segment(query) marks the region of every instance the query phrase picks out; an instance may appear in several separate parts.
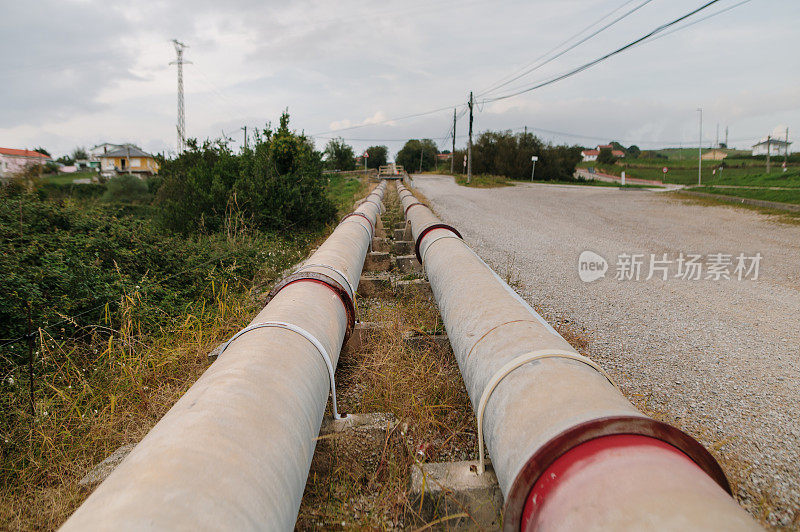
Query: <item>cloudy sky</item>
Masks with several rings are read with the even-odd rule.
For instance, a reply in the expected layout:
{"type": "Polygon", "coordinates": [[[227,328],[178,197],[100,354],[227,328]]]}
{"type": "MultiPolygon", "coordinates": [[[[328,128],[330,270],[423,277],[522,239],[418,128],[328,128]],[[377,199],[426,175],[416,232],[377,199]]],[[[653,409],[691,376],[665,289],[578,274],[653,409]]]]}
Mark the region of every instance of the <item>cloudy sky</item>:
{"type": "MultiPolygon", "coordinates": [[[[0,19],[0,146],[21,148],[42,145],[57,155],[102,142],[134,142],[155,153],[175,149],[176,77],[172,37],[187,43],[185,77],[187,136],[204,138],[228,135],[241,142],[241,126],[262,127],[288,107],[293,128],[312,134],[321,148],[331,135],[341,135],[359,150],[371,144],[386,144],[394,154],[408,137],[434,137],[446,149],[454,106],[463,106],[471,89],[480,95],[601,19],[578,39],[643,3],[638,10],[583,44],[518,80],[478,97],[474,130],[530,128],[549,140],[589,145],[614,139],[644,147],[697,145],[699,106],[704,109],[704,144],[714,142],[717,125],[729,128],[730,144],[739,148],[788,125],[791,136],[800,131],[800,62],[796,51],[800,35],[800,3],[796,0],[752,0],[724,13],[629,50],[568,79],[512,98],[491,102],[485,100],[537,84],[601,56],[702,5],[707,0],[486,0],[320,1],[194,0],[190,1],[38,0],[34,2],[3,2],[0,19]],[[408,119],[396,119],[441,108],[445,110],[408,119]]],[[[737,4],[742,0],[720,0],[687,23],[737,4]]],[[[466,118],[458,120],[456,144],[465,145],[466,118]]]]}

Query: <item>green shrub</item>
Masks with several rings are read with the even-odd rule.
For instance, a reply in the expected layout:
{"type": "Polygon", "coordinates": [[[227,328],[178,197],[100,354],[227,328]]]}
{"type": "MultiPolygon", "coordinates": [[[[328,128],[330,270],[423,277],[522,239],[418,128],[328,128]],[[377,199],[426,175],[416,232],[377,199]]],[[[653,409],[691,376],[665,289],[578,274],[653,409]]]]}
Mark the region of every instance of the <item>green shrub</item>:
{"type": "Polygon", "coordinates": [[[336,208],[325,194],[321,154],[316,152],[308,139],[289,130],[289,115],[285,113],[281,116],[279,128],[273,132],[269,127],[255,134],[254,145],[238,155],[233,153],[225,141],[207,142],[200,145],[194,140],[188,141],[188,149],[176,159],[163,161],[161,172],[163,183],[158,191],[156,203],[159,208],[159,218],[165,228],[183,233],[212,232],[228,230],[233,226],[254,229],[317,228],[335,219],[336,208]]]}
{"type": "MultiPolygon", "coordinates": [[[[509,131],[487,131],[481,133],[473,147],[473,174],[486,174],[501,175],[514,179],[530,179],[532,165],[531,156],[537,156],[535,176],[537,180],[549,180],[568,181],[573,179],[576,166],[581,159],[581,148],[576,146],[551,145],[530,133],[513,134],[509,131]]],[[[457,154],[456,165],[457,170],[461,165],[460,154],[457,154]]]]}
{"type": "Polygon", "coordinates": [[[103,195],[103,200],[108,202],[127,203],[146,203],[150,201],[151,197],[149,192],[147,183],[139,177],[129,174],[124,174],[110,179],[106,185],[106,191],[103,195]]]}

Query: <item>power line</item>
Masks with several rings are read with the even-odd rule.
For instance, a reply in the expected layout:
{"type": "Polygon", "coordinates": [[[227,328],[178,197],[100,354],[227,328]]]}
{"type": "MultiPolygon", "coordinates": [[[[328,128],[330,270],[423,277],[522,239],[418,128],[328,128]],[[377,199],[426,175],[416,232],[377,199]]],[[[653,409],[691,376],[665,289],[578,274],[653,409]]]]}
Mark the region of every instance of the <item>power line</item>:
{"type": "Polygon", "coordinates": [[[530,68],[524,67],[522,72],[501,83],[493,85],[492,87],[478,94],[480,96],[493,92],[539,69],[589,40],[597,35],[640,9],[653,0],[646,0],[625,13],[624,13],[607,24],[543,62],[539,63],[540,60],[559,48],[601,21],[630,2],[629,1],[603,17],[574,36],[542,55],[531,64],[529,64],[530,68]]]}
{"type": "Polygon", "coordinates": [[[483,103],[487,103],[506,99],[550,85],[579,73],[587,69],[627,50],[670,27],[671,27],[718,2],[721,0],[712,0],[682,16],[658,27],[641,37],[625,45],[594,60],[584,64],[558,76],[506,95],[483,100],[483,103]]]}
{"type": "MultiPolygon", "coordinates": [[[[409,115],[388,119],[367,124],[363,124],[352,126],[311,134],[308,136],[313,137],[318,137],[327,134],[373,126],[385,124],[397,121],[420,117],[452,109],[453,105],[448,106],[409,115]]],[[[460,104],[455,107],[462,107],[467,104],[460,104]]]]}

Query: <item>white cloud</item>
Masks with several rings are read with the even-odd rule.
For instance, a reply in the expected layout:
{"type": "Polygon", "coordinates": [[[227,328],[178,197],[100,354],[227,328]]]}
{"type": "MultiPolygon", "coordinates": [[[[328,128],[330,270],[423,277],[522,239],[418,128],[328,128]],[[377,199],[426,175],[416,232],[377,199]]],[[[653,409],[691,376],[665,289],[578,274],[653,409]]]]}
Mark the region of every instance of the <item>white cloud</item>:
{"type": "MultiPolygon", "coordinates": [[[[175,58],[169,39],[178,38],[189,44],[185,77],[187,128],[189,135],[201,138],[232,134],[241,126],[262,127],[288,106],[294,128],[312,132],[366,126],[341,132],[358,150],[379,142],[397,151],[406,137],[442,139],[451,125],[452,111],[389,123],[386,119],[464,103],[469,92],[490,86],[606,13],[611,7],[603,0],[536,1],[442,0],[339,1],[188,0],[131,2],[90,0],[67,2],[47,0],[6,5],[0,23],[0,45],[6,52],[1,59],[0,145],[14,147],[44,145],[58,154],[92,142],[131,140],[156,151],[175,145],[175,68],[167,64],[175,58]]],[[[519,97],[488,104],[475,114],[475,132],[524,126],[588,136],[579,138],[542,133],[549,140],[592,143],[593,137],[651,142],[670,140],[693,143],[697,130],[696,106],[704,107],[705,132],[713,131],[716,123],[730,126],[732,138],[763,137],[778,124],[800,128],[800,76],[795,49],[800,2],[784,2],[779,16],[752,3],[621,55],[565,81],[519,97]]],[[[512,86],[540,81],[595,57],[696,6],[695,0],[653,4],[512,86]]],[[[458,123],[459,136],[466,131],[466,119],[458,123]]]]}

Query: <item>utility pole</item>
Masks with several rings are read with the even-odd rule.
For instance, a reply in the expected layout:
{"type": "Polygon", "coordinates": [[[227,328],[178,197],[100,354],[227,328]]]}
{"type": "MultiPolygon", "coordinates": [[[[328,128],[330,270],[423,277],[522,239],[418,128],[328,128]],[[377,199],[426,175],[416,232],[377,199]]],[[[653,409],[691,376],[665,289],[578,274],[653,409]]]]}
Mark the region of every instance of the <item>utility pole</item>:
{"type": "Polygon", "coordinates": [[[698,155],[698,185],[701,185],[702,181],[702,119],[702,108],[698,108],[697,111],[699,111],[699,132],[698,155]]]}
{"type": "Polygon", "coordinates": [[[420,173],[422,173],[422,169],[423,155],[424,150],[421,145],[420,157],[419,172],[420,173]]]}
{"type": "Polygon", "coordinates": [[[725,141],[726,149],[729,149],[728,140],[728,136],[729,130],[728,126],[726,126],[725,131],[725,141]]]}
{"type": "Polygon", "coordinates": [[[244,132],[244,149],[246,150],[248,146],[247,127],[248,126],[244,126],[241,128],[244,132]]]}
{"type": "Polygon", "coordinates": [[[718,149],[719,147],[719,123],[717,123],[716,126],[716,136],[715,147],[713,148],[718,149]]]}
{"type": "Polygon", "coordinates": [[[456,129],[457,121],[456,114],[456,110],[454,107],[453,118],[453,127],[452,140],[451,163],[451,174],[455,173],[454,172],[455,145],[456,141],[456,129]]]}
{"type": "Polygon", "coordinates": [[[770,162],[771,140],[771,136],[767,135],[767,144],[766,165],[766,173],[770,173],[770,162]]]}
{"type": "Polygon", "coordinates": [[[473,104],[474,104],[472,91],[470,92],[469,107],[469,127],[468,142],[467,165],[467,184],[469,184],[471,180],[472,172],[472,142],[473,120],[473,104]]]}
{"type": "Polygon", "coordinates": [[[183,65],[192,63],[183,60],[183,50],[189,47],[173,38],[172,42],[175,48],[176,54],[176,61],[169,63],[177,65],[177,123],[176,127],[177,131],[177,154],[179,155],[185,150],[185,141],[186,137],[185,132],[184,94],[183,85],[183,65]]]}
{"type": "Polygon", "coordinates": [[[789,129],[790,128],[786,127],[785,140],[785,149],[784,158],[783,171],[785,172],[788,168],[787,163],[788,165],[788,156],[789,134],[789,129]]]}

